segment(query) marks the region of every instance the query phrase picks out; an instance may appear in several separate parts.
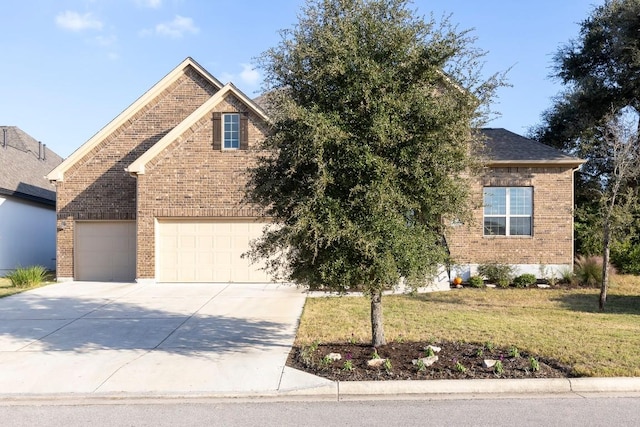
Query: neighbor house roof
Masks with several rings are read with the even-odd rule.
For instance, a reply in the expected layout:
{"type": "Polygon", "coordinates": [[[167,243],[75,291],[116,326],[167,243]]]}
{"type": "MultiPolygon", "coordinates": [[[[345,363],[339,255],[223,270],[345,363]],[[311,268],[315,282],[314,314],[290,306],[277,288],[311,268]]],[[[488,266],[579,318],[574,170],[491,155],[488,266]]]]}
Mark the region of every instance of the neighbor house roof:
{"type": "Polygon", "coordinates": [[[47,178],[52,181],[63,181],[65,172],[81,159],[109,135],[129,120],[143,107],[164,90],[172,84],[186,72],[189,67],[193,68],[202,76],[212,84],[219,89],[223,87],[223,84],[191,58],[187,57],[184,61],[175,68],[132,104],[73,153],[61,164],[48,174],[47,178]]]}
{"type": "Polygon", "coordinates": [[[485,128],[481,130],[484,137],[485,155],[488,166],[499,166],[503,165],[524,166],[563,165],[577,167],[586,161],[570,156],[557,149],[517,134],[502,128],[485,128]]]}
{"type": "Polygon", "coordinates": [[[46,179],[47,174],[62,162],[62,158],[54,152],[42,145],[36,140],[16,126],[0,126],[0,194],[9,195],[49,205],[55,206],[56,195],[55,186],[46,179]]]}

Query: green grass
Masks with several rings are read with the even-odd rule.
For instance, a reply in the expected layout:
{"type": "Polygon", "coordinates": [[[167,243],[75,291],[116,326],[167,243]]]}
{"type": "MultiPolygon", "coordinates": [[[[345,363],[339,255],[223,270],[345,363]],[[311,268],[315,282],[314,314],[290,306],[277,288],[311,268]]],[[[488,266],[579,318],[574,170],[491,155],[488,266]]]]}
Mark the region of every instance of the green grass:
{"type": "MultiPolygon", "coordinates": [[[[51,283],[55,281],[55,273],[51,272],[46,272],[43,277],[43,280],[40,282],[23,283],[23,286],[15,286],[9,277],[0,277],[0,298],[43,286],[51,283]]],[[[27,278],[31,277],[31,273],[27,273],[27,278]]]]}
{"type": "MultiPolygon", "coordinates": [[[[459,341],[483,343],[489,341],[498,346],[512,347],[543,357],[556,359],[573,367],[575,374],[583,376],[640,376],[640,278],[635,276],[617,276],[608,293],[607,310],[603,313],[598,311],[598,289],[465,289],[446,292],[424,294],[413,297],[401,295],[382,297],[386,338],[390,342],[401,338],[406,341],[459,341]]],[[[297,345],[307,345],[313,342],[345,342],[353,338],[358,342],[367,343],[370,339],[369,300],[361,297],[326,298],[307,298],[296,341],[297,345]]]]}

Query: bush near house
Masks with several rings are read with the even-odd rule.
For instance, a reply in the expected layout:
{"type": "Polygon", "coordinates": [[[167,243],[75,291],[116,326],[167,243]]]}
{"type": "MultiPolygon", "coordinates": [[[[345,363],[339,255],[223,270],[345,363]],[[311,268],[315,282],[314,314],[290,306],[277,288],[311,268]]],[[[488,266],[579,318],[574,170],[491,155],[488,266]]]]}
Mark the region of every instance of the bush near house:
{"type": "MultiPolygon", "coordinates": [[[[574,272],[576,283],[583,286],[594,287],[599,286],[602,281],[602,273],[603,259],[599,256],[584,256],[580,255],[575,259],[574,268],[574,272]]],[[[617,272],[611,265],[609,268],[609,274],[613,275],[617,272]]]]}
{"type": "Polygon", "coordinates": [[[516,277],[513,281],[514,286],[518,288],[522,288],[530,286],[536,284],[536,277],[534,274],[526,273],[516,277]]]}
{"type": "Polygon", "coordinates": [[[479,265],[477,270],[479,275],[485,277],[488,281],[497,285],[503,288],[509,287],[515,275],[516,271],[515,267],[511,265],[498,263],[490,263],[479,265]]]}
{"type": "Polygon", "coordinates": [[[473,276],[471,276],[468,280],[469,285],[472,287],[477,288],[481,288],[485,286],[483,278],[477,275],[473,276]]]}
{"type": "Polygon", "coordinates": [[[36,266],[24,267],[26,268],[20,267],[5,276],[10,280],[12,286],[22,288],[31,287],[40,285],[44,281],[47,274],[47,269],[41,266],[37,265],[36,266]]]}

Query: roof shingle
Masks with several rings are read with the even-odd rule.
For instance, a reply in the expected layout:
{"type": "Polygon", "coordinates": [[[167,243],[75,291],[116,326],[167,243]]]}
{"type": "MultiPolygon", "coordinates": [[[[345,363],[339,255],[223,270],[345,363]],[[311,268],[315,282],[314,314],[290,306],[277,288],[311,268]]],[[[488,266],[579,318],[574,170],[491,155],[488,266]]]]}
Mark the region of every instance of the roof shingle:
{"type": "Polygon", "coordinates": [[[11,195],[49,205],[55,205],[55,186],[46,179],[45,175],[62,162],[62,158],[48,148],[41,147],[39,142],[16,126],[0,126],[0,194],[11,195]]]}
{"type": "Polygon", "coordinates": [[[555,163],[574,164],[577,166],[585,161],[568,155],[557,149],[527,138],[502,128],[483,128],[481,131],[485,139],[486,156],[490,162],[511,163],[555,163]]]}

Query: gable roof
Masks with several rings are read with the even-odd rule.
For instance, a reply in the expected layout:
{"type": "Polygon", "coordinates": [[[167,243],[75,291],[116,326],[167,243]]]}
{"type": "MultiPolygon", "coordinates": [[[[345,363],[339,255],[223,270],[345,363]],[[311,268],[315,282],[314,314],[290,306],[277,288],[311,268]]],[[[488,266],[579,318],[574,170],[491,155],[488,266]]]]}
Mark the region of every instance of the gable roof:
{"type": "Polygon", "coordinates": [[[55,153],[16,126],[0,126],[0,175],[0,194],[10,195],[48,205],[55,206],[56,195],[54,186],[46,178],[47,173],[60,164],[63,159],[55,153]]]}
{"type": "Polygon", "coordinates": [[[47,178],[52,181],[63,181],[65,172],[88,153],[105,138],[118,128],[129,120],[144,106],[183,75],[189,67],[193,68],[207,80],[219,89],[223,87],[223,84],[191,58],[187,57],[186,59],[146,92],[132,104],[81,146],[62,163],[48,174],[47,178]]]}
{"type": "Polygon", "coordinates": [[[199,121],[210,112],[218,104],[225,99],[228,94],[232,94],[263,120],[269,123],[269,119],[261,108],[253,101],[231,83],[227,83],[207,101],[186,118],[130,165],[125,170],[131,174],[145,174],[145,165],[159,154],[188,129],[199,121]]]}
{"type": "Polygon", "coordinates": [[[557,149],[517,134],[502,128],[482,128],[481,132],[485,138],[483,142],[486,150],[487,166],[505,166],[509,165],[518,166],[528,166],[561,165],[577,167],[586,161],[584,160],[570,156],[557,149]]]}

